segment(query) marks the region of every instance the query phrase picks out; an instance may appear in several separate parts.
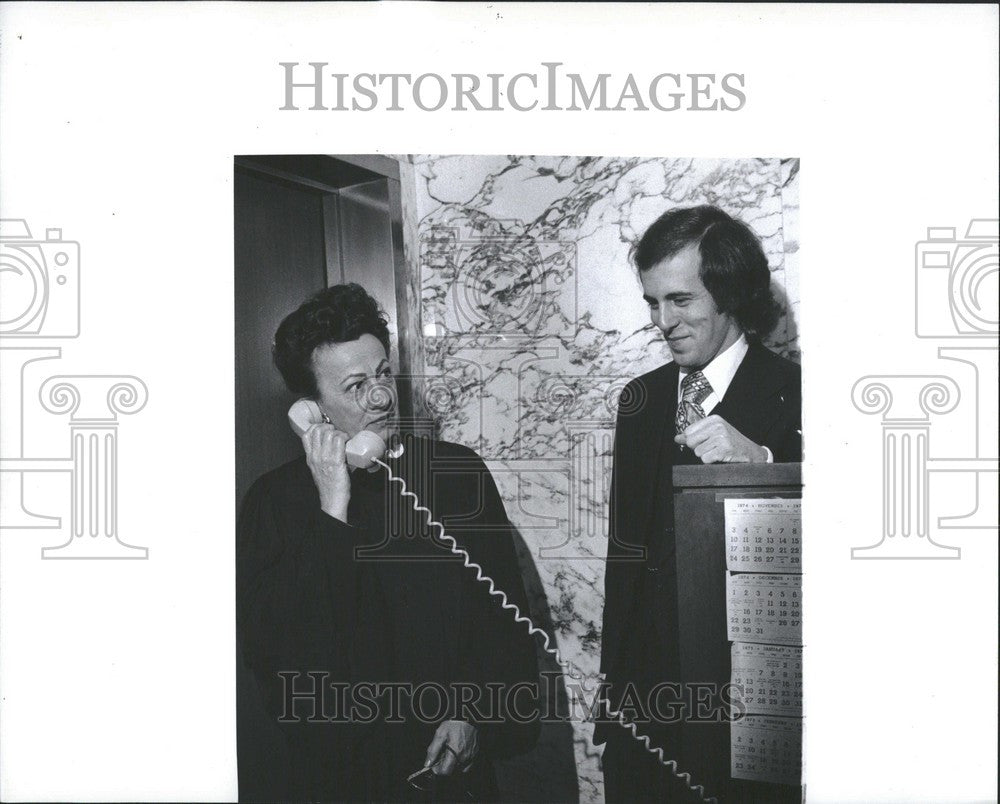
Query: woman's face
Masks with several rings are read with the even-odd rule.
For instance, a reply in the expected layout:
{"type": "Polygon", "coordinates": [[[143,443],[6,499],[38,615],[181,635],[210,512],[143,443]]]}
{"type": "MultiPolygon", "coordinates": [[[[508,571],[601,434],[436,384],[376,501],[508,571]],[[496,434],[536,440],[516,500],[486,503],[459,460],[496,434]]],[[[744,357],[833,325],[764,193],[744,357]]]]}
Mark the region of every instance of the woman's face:
{"type": "Polygon", "coordinates": [[[377,338],[368,333],[354,341],[321,345],[313,351],[311,363],[317,386],[319,406],[336,428],[352,438],[362,430],[373,431],[386,442],[396,426],[397,392],[385,350],[377,338]]]}

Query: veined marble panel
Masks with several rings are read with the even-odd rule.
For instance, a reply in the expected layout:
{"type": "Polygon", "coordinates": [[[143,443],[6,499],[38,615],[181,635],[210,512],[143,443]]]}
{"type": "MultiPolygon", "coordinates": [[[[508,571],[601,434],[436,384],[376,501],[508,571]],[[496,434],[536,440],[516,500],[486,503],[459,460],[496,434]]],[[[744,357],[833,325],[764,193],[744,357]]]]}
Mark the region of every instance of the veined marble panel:
{"type": "MultiPolygon", "coordinates": [[[[520,549],[534,617],[547,627],[565,657],[596,679],[599,661],[611,448],[616,411],[642,402],[620,397],[625,382],[670,360],[662,335],[651,325],[629,252],[655,218],[671,207],[713,203],[749,224],[760,237],[772,270],[772,283],[785,311],[766,345],[797,359],[798,259],[798,159],[732,160],[530,156],[414,156],[406,160],[416,189],[409,200],[416,214],[416,273],[420,281],[420,325],[426,374],[428,407],[440,420],[442,437],[474,447],[488,462],[522,542],[520,549]]],[[[589,723],[571,724],[579,800],[603,801],[603,781],[589,723]]],[[[557,750],[549,740],[527,764],[548,762],[557,750]]]]}

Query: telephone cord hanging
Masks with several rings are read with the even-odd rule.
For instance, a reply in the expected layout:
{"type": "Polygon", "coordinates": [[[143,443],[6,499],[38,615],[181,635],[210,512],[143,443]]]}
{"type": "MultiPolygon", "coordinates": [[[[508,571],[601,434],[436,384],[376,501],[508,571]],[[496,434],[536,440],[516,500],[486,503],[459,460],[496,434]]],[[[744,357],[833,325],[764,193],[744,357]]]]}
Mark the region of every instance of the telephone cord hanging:
{"type": "MultiPolygon", "coordinates": [[[[484,572],[482,566],[472,560],[470,555],[453,537],[446,533],[442,524],[434,519],[431,511],[420,503],[418,496],[409,490],[404,480],[393,472],[389,465],[377,458],[372,460],[385,470],[391,480],[399,484],[401,496],[412,498],[413,510],[427,514],[427,524],[438,529],[439,537],[453,554],[461,558],[465,567],[475,570],[476,580],[487,585],[489,594],[500,599],[501,607],[513,613],[514,620],[525,625],[530,635],[542,637],[544,651],[553,657],[559,666],[574,680],[583,680],[584,674],[571,661],[563,659],[560,650],[551,646],[548,633],[539,627],[528,617],[524,615],[516,604],[510,602],[506,593],[496,587],[494,580],[484,572]]],[[[629,721],[623,712],[614,709],[604,696],[601,701],[606,705],[608,714],[652,755],[706,804],[717,804],[715,797],[706,797],[704,787],[700,785],[693,785],[690,774],[678,770],[676,761],[666,759],[662,748],[653,746],[648,736],[638,734],[637,724],[629,721]]]]}

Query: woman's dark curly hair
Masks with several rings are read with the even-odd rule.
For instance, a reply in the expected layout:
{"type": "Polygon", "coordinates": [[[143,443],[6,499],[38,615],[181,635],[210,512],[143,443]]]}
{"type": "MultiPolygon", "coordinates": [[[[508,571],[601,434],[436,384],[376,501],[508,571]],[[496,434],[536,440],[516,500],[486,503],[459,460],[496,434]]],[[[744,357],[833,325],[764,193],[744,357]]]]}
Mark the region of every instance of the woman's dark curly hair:
{"type": "Polygon", "coordinates": [[[376,337],[389,354],[389,339],[388,320],[373,298],[359,284],[349,283],[329,287],[316,293],[282,321],[277,330],[272,349],[273,360],[290,392],[315,398],[318,391],[312,367],[312,354],[316,347],[324,344],[350,342],[367,333],[376,337]]]}
{"type": "Polygon", "coordinates": [[[633,259],[641,274],[692,244],[697,244],[701,258],[700,279],[711,295],[720,312],[730,315],[747,335],[764,337],[772,330],[778,320],[779,308],[770,287],[770,270],[760,242],[749,226],[714,206],[704,205],[670,210],[652,224],[634,247],[633,259]]]}

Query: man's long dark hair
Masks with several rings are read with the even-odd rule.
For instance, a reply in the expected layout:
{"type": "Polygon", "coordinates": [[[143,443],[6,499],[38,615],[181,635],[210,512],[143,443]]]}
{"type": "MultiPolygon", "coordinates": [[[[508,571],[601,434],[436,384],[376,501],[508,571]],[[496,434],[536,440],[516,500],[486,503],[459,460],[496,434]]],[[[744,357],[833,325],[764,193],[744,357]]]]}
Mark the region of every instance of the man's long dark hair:
{"type": "Polygon", "coordinates": [[[780,309],[771,290],[768,263],[759,239],[747,224],[734,218],[715,206],[703,205],[695,207],[672,209],[661,216],[647,229],[633,249],[633,259],[640,272],[647,271],[691,245],[697,244],[701,260],[699,276],[720,312],[730,315],[744,332],[751,336],[762,337],[767,335],[776,324],[780,309]]]}

